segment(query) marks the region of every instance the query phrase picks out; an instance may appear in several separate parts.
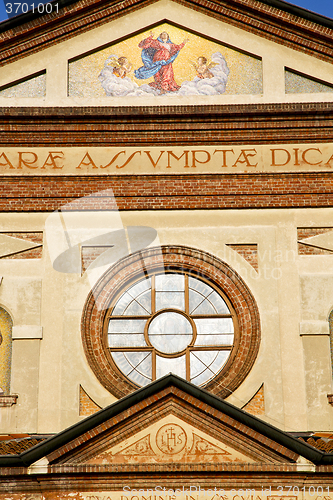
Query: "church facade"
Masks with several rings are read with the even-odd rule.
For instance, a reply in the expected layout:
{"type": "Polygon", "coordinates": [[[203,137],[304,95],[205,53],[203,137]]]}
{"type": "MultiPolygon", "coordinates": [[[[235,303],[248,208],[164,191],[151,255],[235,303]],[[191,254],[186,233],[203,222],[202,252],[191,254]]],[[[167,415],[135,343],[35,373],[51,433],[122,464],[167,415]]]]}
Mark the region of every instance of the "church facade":
{"type": "Polygon", "coordinates": [[[1,118],[0,309],[0,499],[169,500],[203,500],[205,495],[214,500],[330,498],[333,440],[333,225],[332,221],[333,115],[333,21],[277,0],[161,1],[128,0],[117,2],[92,1],[47,4],[49,12],[25,14],[2,23],[0,93],[1,118]]]}

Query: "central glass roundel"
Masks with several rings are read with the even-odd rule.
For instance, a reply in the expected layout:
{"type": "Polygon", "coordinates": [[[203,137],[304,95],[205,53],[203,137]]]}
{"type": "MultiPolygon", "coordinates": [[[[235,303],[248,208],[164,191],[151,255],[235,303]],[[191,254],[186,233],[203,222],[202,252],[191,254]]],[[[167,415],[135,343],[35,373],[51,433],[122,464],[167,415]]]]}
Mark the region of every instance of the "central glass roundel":
{"type": "Polygon", "coordinates": [[[171,372],[197,385],[203,385],[213,378],[226,364],[233,348],[234,340],[234,326],[232,314],[227,303],[218,291],[207,282],[189,274],[177,272],[157,272],[132,284],[119,296],[106,317],[107,325],[107,344],[113,361],[121,372],[138,386],[143,386],[171,372]]]}
{"type": "Polygon", "coordinates": [[[164,354],[174,354],[182,351],[191,343],[193,335],[193,330],[190,321],[183,315],[177,312],[164,312],[153,318],[148,328],[148,335],[151,345],[164,354]]]}

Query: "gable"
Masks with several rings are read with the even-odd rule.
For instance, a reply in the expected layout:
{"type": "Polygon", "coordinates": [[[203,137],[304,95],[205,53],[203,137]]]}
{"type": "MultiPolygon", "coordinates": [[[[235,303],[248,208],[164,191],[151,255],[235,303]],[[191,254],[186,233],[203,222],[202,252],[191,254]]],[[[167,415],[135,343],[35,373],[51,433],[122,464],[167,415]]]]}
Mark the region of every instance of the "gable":
{"type": "MultiPolygon", "coordinates": [[[[147,98],[161,95],[161,91],[155,84],[153,75],[146,71],[142,60],[145,56],[144,49],[140,47],[144,42],[154,44],[159,40],[159,35],[164,33],[169,35],[172,45],[181,46],[184,39],[189,41],[180,49],[172,64],[172,71],[175,76],[166,75],[164,79],[169,86],[175,80],[179,89],[172,88],[172,95],[181,98],[188,96],[211,96],[248,94],[255,95],[261,95],[263,90],[262,77],[262,59],[258,58],[201,36],[186,29],[167,23],[163,23],[154,27],[154,35],[151,36],[152,30],[147,30],[89,55],[68,62],[68,73],[69,97],[123,97],[127,96],[147,98]]],[[[167,57],[161,50],[156,49],[157,57],[167,57]]]]}
{"type": "Polygon", "coordinates": [[[115,106],[132,105],[202,104],[333,101],[331,63],[319,59],[317,53],[307,50],[308,40],[301,51],[264,33],[271,21],[268,16],[262,26],[262,31],[253,32],[249,25],[236,23],[236,12],[212,17],[204,9],[194,10],[188,5],[169,0],[161,0],[133,12],[122,11],[122,21],[110,15],[105,17],[103,24],[90,27],[90,31],[79,33],[48,47],[47,42],[40,45],[35,53],[26,56],[22,54],[18,61],[9,63],[0,78],[0,104],[15,106],[35,105],[39,106],[108,105],[115,106]],[[137,75],[145,64],[142,60],[142,42],[148,39],[151,30],[154,34],[153,40],[157,43],[159,33],[167,32],[173,45],[181,47],[172,64],[174,85],[162,89],[155,86],[156,79],[162,71],[142,78],[137,75]],[[46,72],[46,95],[29,88],[35,79],[34,75],[46,72]],[[299,78],[316,84],[300,85],[299,78]],[[123,68],[118,61],[125,57],[127,62],[123,68]],[[199,58],[205,58],[206,63],[199,63],[199,58]],[[18,85],[19,80],[27,80],[18,85]],[[189,40],[182,46],[184,40],[189,40]]]}
{"type": "MultiPolygon", "coordinates": [[[[268,464],[295,463],[299,455],[276,442],[247,425],[241,425],[236,419],[201,402],[196,397],[190,397],[183,391],[171,386],[154,394],[153,398],[146,399],[120,413],[114,418],[108,419],[46,456],[51,465],[95,465],[101,466],[119,464],[165,464],[170,462],[186,464],[201,463],[233,463],[237,464],[252,463],[264,463],[268,464]]],[[[174,379],[172,374],[159,380],[174,379]]],[[[147,387],[152,387],[159,383],[154,383],[147,387]]],[[[238,414],[243,414],[242,410],[237,410],[238,414]]],[[[248,417],[252,420],[256,421],[256,417],[248,417]]],[[[198,395],[203,391],[197,389],[198,395]]]]}
{"type": "Polygon", "coordinates": [[[213,437],[174,415],[170,414],[125,440],[114,446],[104,450],[87,459],[86,464],[138,463],[165,463],[169,461],[183,463],[211,463],[230,462],[243,463],[253,463],[254,459],[229,445],[213,437]]]}
{"type": "Polygon", "coordinates": [[[0,467],[8,468],[15,474],[15,468],[29,467],[27,475],[43,472],[87,472],[112,471],[116,473],[126,470],[135,474],[144,462],[144,471],[157,470],[167,474],[171,467],[180,467],[183,473],[193,470],[203,470],[262,471],[262,465],[268,471],[283,471],[310,470],[316,464],[332,464],[332,455],[316,449],[288,434],[172,374],[169,374],[77,423],[18,455],[0,456],[0,467]]]}

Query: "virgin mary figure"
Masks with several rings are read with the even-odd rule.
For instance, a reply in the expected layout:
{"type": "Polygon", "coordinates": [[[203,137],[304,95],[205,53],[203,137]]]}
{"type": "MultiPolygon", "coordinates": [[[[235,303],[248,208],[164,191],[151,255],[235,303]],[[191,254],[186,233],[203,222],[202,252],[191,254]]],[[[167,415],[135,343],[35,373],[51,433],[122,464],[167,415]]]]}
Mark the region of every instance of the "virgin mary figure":
{"type": "Polygon", "coordinates": [[[153,33],[151,32],[149,37],[143,40],[139,43],[139,47],[142,48],[141,57],[144,65],[138,69],[134,71],[135,77],[139,79],[146,79],[154,76],[154,82],[149,83],[149,85],[157,90],[162,94],[169,92],[174,92],[180,89],[174,78],[174,74],[172,64],[185,44],[189,40],[185,38],[184,42],[178,45],[172,43],[167,32],[162,32],[157,39],[154,39],[153,33]]]}

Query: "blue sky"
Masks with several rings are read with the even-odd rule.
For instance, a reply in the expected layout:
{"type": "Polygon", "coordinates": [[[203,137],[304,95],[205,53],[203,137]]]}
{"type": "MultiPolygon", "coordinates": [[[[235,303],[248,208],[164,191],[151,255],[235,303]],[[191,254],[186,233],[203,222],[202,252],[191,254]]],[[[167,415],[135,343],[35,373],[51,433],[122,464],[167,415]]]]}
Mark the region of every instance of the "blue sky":
{"type": "Polygon", "coordinates": [[[288,4],[289,3],[302,7],[313,12],[315,12],[330,18],[333,18],[333,0],[289,0],[288,4]]]}
{"type": "MultiPolygon", "coordinates": [[[[333,0],[289,0],[289,3],[302,7],[309,10],[320,14],[333,19],[333,0]]],[[[4,6],[7,0],[0,0],[0,21],[7,19],[7,15],[4,6]]],[[[10,1],[23,3],[26,2],[31,4],[34,1],[36,5],[39,3],[44,3],[48,0],[12,0],[10,1]]]]}

